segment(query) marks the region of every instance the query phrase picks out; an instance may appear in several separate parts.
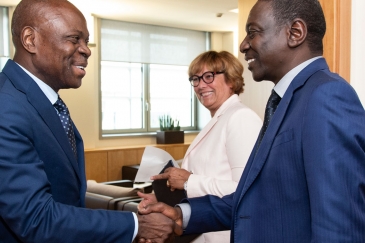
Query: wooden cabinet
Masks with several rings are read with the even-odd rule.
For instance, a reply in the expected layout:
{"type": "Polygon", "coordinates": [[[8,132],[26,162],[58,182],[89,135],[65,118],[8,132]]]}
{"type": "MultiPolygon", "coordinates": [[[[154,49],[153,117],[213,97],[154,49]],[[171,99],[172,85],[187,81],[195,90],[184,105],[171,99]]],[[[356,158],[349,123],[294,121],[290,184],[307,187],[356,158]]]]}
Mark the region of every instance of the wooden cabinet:
{"type": "MultiPolygon", "coordinates": [[[[131,165],[140,164],[144,150],[146,146],[135,146],[133,147],[105,148],[97,149],[89,149],[85,150],[85,160],[86,178],[95,180],[98,182],[102,182],[123,179],[121,174],[121,170],[122,166],[127,165],[131,165]]],[[[190,144],[184,143],[186,144],[180,144],[152,145],[155,147],[162,149],[166,151],[176,160],[183,159],[184,156],[190,144]]]]}

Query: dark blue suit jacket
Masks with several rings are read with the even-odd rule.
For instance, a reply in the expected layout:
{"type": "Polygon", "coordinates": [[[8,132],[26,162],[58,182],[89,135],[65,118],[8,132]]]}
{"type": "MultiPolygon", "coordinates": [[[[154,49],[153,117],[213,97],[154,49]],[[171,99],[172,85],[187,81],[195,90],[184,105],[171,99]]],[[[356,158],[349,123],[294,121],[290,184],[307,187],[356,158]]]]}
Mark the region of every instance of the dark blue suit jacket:
{"type": "Polygon", "coordinates": [[[84,204],[86,185],[84,165],[84,151],[82,138],[74,125],[78,154],[78,159],[73,155],[72,150],[54,107],[37,85],[17,64],[9,60],[0,76],[0,237],[0,242],[118,242],[131,242],[134,228],[133,214],[123,212],[85,209],[84,204]]]}
{"type": "Polygon", "coordinates": [[[255,242],[259,243],[270,242],[290,243],[313,242],[352,242],[365,242],[365,112],[355,92],[350,85],[336,74],[330,72],[325,61],[322,57],[310,64],[295,77],[282,99],[273,117],[259,148],[255,145],[235,193],[221,198],[209,196],[189,200],[192,210],[192,215],[185,233],[198,233],[231,229],[231,242],[255,242]]]}

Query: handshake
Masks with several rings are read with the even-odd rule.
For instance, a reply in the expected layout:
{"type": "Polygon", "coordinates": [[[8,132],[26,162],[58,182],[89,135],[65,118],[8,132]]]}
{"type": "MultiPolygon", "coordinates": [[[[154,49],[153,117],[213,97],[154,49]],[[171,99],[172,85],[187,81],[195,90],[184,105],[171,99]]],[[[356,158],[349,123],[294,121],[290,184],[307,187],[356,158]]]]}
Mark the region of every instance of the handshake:
{"type": "Polygon", "coordinates": [[[171,207],[161,202],[157,202],[157,200],[154,194],[145,194],[138,192],[138,195],[143,198],[143,199],[138,206],[138,215],[137,215],[139,227],[137,236],[136,237],[136,242],[141,243],[152,243],[169,242],[173,242],[175,235],[182,235],[183,231],[182,226],[182,213],[179,207],[171,207]]]}

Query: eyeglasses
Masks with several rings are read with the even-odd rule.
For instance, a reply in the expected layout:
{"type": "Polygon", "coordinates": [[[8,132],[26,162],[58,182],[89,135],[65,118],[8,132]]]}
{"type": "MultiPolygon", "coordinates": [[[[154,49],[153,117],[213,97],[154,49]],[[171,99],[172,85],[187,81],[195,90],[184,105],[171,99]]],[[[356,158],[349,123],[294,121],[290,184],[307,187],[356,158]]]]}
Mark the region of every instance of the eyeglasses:
{"type": "Polygon", "coordinates": [[[215,75],[219,74],[223,74],[224,73],[223,71],[219,72],[213,72],[209,71],[204,73],[203,72],[202,76],[194,75],[189,78],[189,80],[191,84],[193,87],[197,87],[199,84],[201,78],[206,84],[208,84],[213,83],[215,75]]]}

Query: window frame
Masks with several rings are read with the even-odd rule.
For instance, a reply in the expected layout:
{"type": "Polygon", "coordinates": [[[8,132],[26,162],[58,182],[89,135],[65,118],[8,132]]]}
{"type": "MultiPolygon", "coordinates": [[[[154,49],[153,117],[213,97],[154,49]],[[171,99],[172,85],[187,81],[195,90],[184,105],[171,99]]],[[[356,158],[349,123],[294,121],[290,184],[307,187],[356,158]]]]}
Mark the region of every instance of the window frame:
{"type": "MultiPolygon", "coordinates": [[[[155,63],[142,63],[143,89],[143,109],[142,114],[144,126],[142,129],[110,129],[112,130],[103,129],[102,118],[102,110],[103,96],[101,88],[102,83],[101,70],[101,62],[106,60],[102,60],[101,49],[101,43],[98,48],[99,83],[99,123],[100,137],[103,138],[114,137],[137,136],[155,135],[159,128],[152,128],[150,122],[150,110],[146,110],[146,103],[150,105],[150,94],[149,96],[150,83],[149,76],[150,72],[149,65],[155,63]]],[[[191,121],[193,125],[188,127],[181,127],[181,129],[188,133],[192,133],[197,132],[201,129],[199,122],[199,103],[197,99],[193,88],[187,79],[185,84],[189,85],[191,92],[191,121]]],[[[206,51],[210,49],[211,36],[211,32],[205,32],[205,50],[202,50],[202,52],[206,51]]],[[[101,33],[102,28],[100,23],[101,19],[98,19],[99,44],[101,41],[101,33]]],[[[166,64],[156,63],[162,65],[170,65],[166,64]]],[[[179,63],[175,66],[181,66],[179,63]]]]}
{"type": "MultiPolygon", "coordinates": [[[[190,88],[191,96],[191,101],[190,106],[191,114],[191,124],[193,124],[193,126],[187,126],[181,127],[181,130],[187,131],[196,130],[198,126],[196,116],[197,118],[197,99],[194,92],[193,87],[190,88]]],[[[150,107],[151,106],[150,102],[151,99],[149,91],[150,89],[150,65],[152,64],[143,64],[146,65],[146,76],[147,74],[145,85],[147,86],[146,95],[147,99],[146,102],[148,102],[150,107]]],[[[151,117],[150,112],[147,111],[147,108],[146,111],[147,112],[146,116],[147,132],[155,132],[159,130],[159,128],[153,128],[151,125],[151,117]]],[[[190,86],[188,79],[187,78],[186,83],[190,86]]],[[[180,65],[174,65],[177,66],[182,66],[180,65]]]]}
{"type": "Polygon", "coordinates": [[[0,6],[0,10],[2,13],[0,16],[4,17],[3,18],[1,22],[3,26],[1,28],[2,32],[0,36],[0,41],[3,42],[3,47],[1,45],[0,48],[3,48],[0,52],[0,69],[1,71],[3,67],[7,61],[10,57],[10,45],[11,47],[10,40],[10,27],[9,25],[10,21],[9,12],[9,8],[5,6],[0,6]]]}
{"type": "MultiPolygon", "coordinates": [[[[101,75],[100,71],[100,80],[99,84],[100,90],[100,109],[99,113],[100,119],[100,128],[102,137],[133,135],[131,136],[139,135],[143,135],[154,134],[160,129],[157,127],[152,127],[150,120],[151,116],[149,107],[151,107],[150,99],[151,100],[149,89],[150,90],[150,64],[144,63],[141,64],[142,88],[142,116],[143,128],[117,129],[110,129],[110,130],[102,128],[103,113],[102,106],[103,101],[102,98],[102,90],[101,86],[102,84],[101,75]]],[[[188,131],[198,131],[197,111],[198,112],[197,106],[198,102],[194,92],[193,88],[190,84],[187,78],[186,84],[189,85],[191,94],[191,104],[190,102],[191,110],[191,122],[194,126],[189,126],[181,127],[181,130],[188,131]]],[[[100,66],[99,70],[101,70],[101,59],[98,66],[100,66]]],[[[180,64],[175,66],[181,66],[180,64]]]]}

